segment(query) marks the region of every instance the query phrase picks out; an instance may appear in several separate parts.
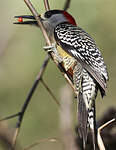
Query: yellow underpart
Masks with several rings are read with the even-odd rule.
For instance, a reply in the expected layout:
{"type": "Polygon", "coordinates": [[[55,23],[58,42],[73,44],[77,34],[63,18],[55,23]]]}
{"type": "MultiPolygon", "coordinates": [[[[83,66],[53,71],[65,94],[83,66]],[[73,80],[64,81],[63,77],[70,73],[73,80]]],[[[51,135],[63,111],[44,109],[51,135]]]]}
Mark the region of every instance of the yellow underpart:
{"type": "Polygon", "coordinates": [[[66,71],[71,67],[73,67],[75,62],[75,59],[67,53],[59,46],[57,46],[58,53],[62,59],[63,61],[64,66],[66,71]]]}
{"type": "Polygon", "coordinates": [[[57,46],[57,49],[59,54],[62,58],[67,57],[72,58],[72,56],[71,56],[67,53],[59,46],[57,46]]]}

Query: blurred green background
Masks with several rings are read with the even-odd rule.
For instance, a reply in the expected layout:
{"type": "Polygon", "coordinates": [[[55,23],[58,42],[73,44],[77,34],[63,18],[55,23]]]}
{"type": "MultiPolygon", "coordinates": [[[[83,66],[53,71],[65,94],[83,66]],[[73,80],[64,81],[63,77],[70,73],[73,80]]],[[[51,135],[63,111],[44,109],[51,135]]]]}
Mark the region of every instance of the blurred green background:
{"type": "MultiPolygon", "coordinates": [[[[8,116],[19,111],[32,85],[37,74],[44,59],[46,54],[42,47],[45,45],[43,37],[39,29],[31,26],[26,26],[14,25],[12,21],[16,21],[13,17],[16,15],[30,14],[30,12],[22,0],[18,0],[6,1],[2,0],[0,3],[0,69],[0,117],[8,116]]],[[[116,50],[115,52],[116,44],[116,0],[72,0],[70,7],[68,10],[76,19],[78,23],[78,25],[88,32],[95,40],[98,46],[99,46],[108,68],[110,80],[109,79],[107,95],[102,101],[99,95],[96,102],[97,112],[97,117],[100,117],[106,109],[107,110],[110,106],[116,107],[115,97],[116,75],[116,50]]],[[[33,143],[33,141],[48,137],[56,137],[60,136],[59,127],[59,119],[58,108],[57,104],[53,101],[51,97],[45,89],[41,83],[37,89],[34,95],[25,115],[18,140],[21,146],[25,147],[23,146],[33,143]]],[[[59,99],[59,91],[62,85],[66,83],[61,74],[52,61],[51,60],[44,75],[44,79],[55,94],[59,99]]],[[[56,8],[62,10],[65,0],[49,0],[52,9],[56,8]]],[[[39,145],[36,149],[46,149],[46,147],[49,149],[60,149],[61,145],[57,143],[52,144],[48,143],[39,145]]],[[[39,11],[41,14],[44,10],[43,0],[33,0],[33,3],[39,11]]],[[[73,100],[74,114],[74,124],[76,124],[76,102],[77,101],[73,100]]],[[[16,125],[16,119],[8,122],[11,127],[16,125]]]]}

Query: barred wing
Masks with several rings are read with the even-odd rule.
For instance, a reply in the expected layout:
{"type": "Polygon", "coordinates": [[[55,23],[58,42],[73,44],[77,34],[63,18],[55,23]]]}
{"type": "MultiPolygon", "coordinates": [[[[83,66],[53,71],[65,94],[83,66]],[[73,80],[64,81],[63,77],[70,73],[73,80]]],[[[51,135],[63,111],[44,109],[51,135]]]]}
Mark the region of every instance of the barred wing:
{"type": "Polygon", "coordinates": [[[107,71],[106,66],[104,63],[103,57],[102,56],[94,41],[84,30],[79,27],[71,25],[72,24],[63,23],[58,25],[57,25],[54,31],[54,37],[57,42],[64,50],[78,61],[89,73],[99,84],[104,90],[105,92],[106,88],[106,82],[108,79],[108,75],[107,71]]]}

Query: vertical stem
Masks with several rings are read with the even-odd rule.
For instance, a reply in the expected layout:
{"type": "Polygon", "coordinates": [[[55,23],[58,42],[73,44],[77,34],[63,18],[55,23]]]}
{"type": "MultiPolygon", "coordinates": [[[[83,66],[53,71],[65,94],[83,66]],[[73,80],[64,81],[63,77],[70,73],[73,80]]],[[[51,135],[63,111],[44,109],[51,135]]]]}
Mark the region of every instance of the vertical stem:
{"type": "Polygon", "coordinates": [[[15,147],[16,143],[16,140],[20,129],[21,125],[24,115],[24,114],[31,99],[35,91],[35,89],[36,89],[39,82],[40,81],[43,74],[49,61],[49,57],[47,54],[47,56],[44,61],[44,62],[41,67],[39,74],[38,74],[36,79],[30,91],[29,92],[29,93],[26,100],[25,101],[21,109],[17,124],[16,125],[16,130],[14,134],[13,140],[13,144],[15,147]]]}
{"type": "Polygon", "coordinates": [[[48,0],[44,0],[44,2],[45,10],[48,11],[50,10],[50,6],[48,0]]]}
{"type": "Polygon", "coordinates": [[[30,0],[24,0],[24,1],[32,13],[36,20],[44,36],[46,42],[48,46],[51,46],[52,45],[48,36],[42,22],[40,16],[31,3],[30,0]]]}

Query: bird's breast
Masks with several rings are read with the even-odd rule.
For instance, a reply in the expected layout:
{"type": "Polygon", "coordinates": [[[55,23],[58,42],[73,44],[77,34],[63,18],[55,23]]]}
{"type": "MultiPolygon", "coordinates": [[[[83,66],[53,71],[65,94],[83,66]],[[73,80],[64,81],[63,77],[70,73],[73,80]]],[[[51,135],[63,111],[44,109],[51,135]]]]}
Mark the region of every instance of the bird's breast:
{"type": "Polygon", "coordinates": [[[62,59],[62,64],[65,69],[70,76],[73,77],[73,69],[75,65],[75,59],[67,53],[64,51],[66,50],[64,50],[59,46],[57,46],[58,53],[62,59]]]}

